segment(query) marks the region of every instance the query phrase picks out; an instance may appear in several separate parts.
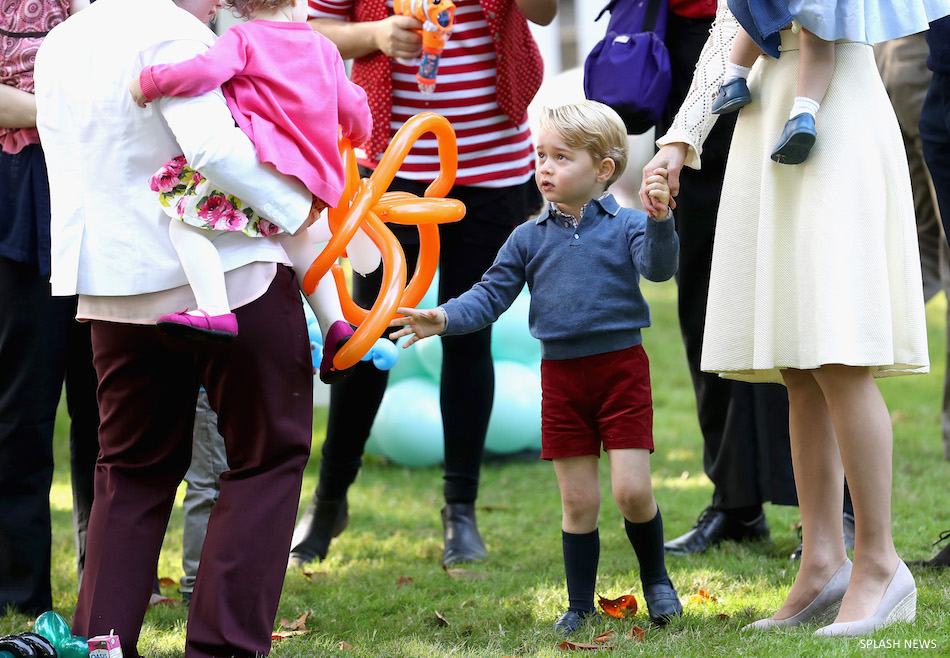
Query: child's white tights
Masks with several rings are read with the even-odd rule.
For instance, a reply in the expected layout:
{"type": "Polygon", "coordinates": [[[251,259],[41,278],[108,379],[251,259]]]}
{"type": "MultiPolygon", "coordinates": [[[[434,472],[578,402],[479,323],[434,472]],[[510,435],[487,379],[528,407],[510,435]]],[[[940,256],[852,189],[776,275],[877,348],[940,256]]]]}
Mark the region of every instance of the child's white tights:
{"type": "Polygon", "coordinates": [[[181,264],[195,297],[198,309],[188,311],[190,315],[201,315],[199,309],[213,316],[231,313],[226,287],[222,261],[213,241],[221,233],[192,226],[180,220],[172,219],[169,224],[169,238],[179,257],[181,264]]]}
{"type": "MultiPolygon", "coordinates": [[[[313,294],[307,296],[307,300],[317,319],[324,338],[332,323],[339,321],[344,321],[344,317],[338,295],[332,275],[328,272],[320,281],[313,294]]],[[[303,279],[311,265],[320,253],[309,239],[307,231],[297,235],[280,234],[278,239],[288,256],[294,268],[298,283],[302,287],[303,279]]]]}
{"type": "MultiPolygon", "coordinates": [[[[200,310],[188,311],[193,315],[201,315],[201,310],[213,316],[231,313],[221,258],[213,242],[222,232],[194,227],[182,221],[172,219],[169,225],[169,237],[177,253],[200,310]]],[[[332,276],[328,273],[307,300],[317,318],[323,337],[334,322],[345,320],[332,276]]],[[[304,232],[297,236],[280,234],[278,238],[293,265],[298,283],[302,285],[303,277],[319,253],[304,232]]]]}

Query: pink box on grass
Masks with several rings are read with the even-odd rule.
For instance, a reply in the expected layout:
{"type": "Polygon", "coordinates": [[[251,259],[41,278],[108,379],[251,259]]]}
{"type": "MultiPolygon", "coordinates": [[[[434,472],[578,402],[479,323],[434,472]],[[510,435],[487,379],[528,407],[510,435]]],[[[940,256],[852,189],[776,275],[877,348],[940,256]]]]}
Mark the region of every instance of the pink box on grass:
{"type": "Polygon", "coordinates": [[[90,658],[123,658],[123,655],[118,636],[113,634],[96,636],[88,639],[89,654],[90,658]]]}

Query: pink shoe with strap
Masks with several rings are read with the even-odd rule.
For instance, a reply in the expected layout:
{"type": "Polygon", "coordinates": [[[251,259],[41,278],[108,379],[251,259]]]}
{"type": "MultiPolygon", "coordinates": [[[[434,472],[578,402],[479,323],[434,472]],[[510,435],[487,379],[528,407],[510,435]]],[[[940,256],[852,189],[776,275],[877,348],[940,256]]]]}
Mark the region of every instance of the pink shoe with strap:
{"type": "Polygon", "coordinates": [[[347,323],[343,321],[338,321],[333,323],[327,333],[324,343],[323,357],[319,369],[319,377],[325,384],[332,384],[344,380],[352,371],[352,367],[344,370],[337,370],[333,368],[333,360],[338,351],[350,338],[354,333],[353,328],[347,323]]]}
{"type": "Polygon", "coordinates": [[[171,337],[203,340],[215,342],[228,342],[234,340],[238,333],[238,325],[235,313],[211,315],[200,309],[197,310],[203,315],[191,315],[187,310],[170,314],[159,317],[156,324],[161,332],[171,337]]]}

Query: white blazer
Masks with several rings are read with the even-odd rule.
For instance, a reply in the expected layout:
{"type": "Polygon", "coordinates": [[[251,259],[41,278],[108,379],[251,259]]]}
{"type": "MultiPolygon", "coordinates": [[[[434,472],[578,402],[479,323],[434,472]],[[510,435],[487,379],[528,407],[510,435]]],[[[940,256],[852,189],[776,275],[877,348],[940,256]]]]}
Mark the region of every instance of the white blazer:
{"type": "MultiPolygon", "coordinates": [[[[176,288],[188,283],[168,236],[169,217],[163,212],[147,181],[163,163],[182,152],[190,164],[222,187],[252,205],[281,228],[294,233],[308,218],[312,196],[300,182],[258,162],[252,142],[235,125],[220,90],[192,98],[164,98],[139,109],[128,92],[128,83],[146,65],[187,59],[209,48],[215,35],[192,15],[168,0],[99,0],[54,28],[43,42],[35,62],[37,123],[48,166],[51,200],[52,293],[58,295],[130,296],[176,288]]],[[[252,262],[289,262],[275,238],[250,238],[242,234],[225,234],[215,240],[226,272],[252,262]]]]}

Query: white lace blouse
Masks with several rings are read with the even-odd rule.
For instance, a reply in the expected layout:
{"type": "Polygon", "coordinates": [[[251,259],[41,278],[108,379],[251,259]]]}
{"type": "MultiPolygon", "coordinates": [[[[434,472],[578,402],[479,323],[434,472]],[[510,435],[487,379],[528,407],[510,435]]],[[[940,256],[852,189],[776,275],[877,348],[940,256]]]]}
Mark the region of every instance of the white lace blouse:
{"type": "Polygon", "coordinates": [[[686,143],[688,147],[685,165],[694,169],[700,169],[703,144],[719,116],[711,114],[711,105],[723,79],[732,43],[739,28],[738,23],[728,8],[726,0],[719,0],[716,16],[707,41],[701,52],[688,93],[676,115],[670,130],[655,142],[659,146],[674,143],[686,143]]]}

